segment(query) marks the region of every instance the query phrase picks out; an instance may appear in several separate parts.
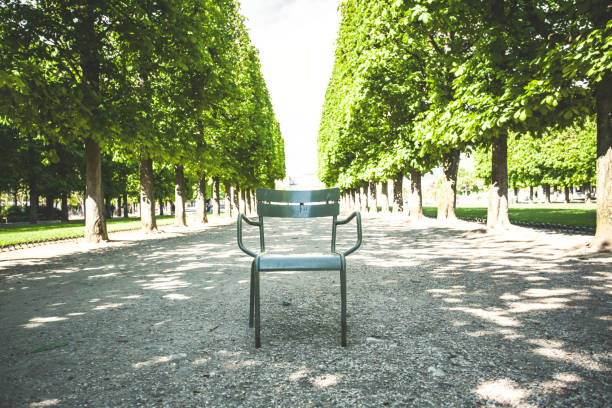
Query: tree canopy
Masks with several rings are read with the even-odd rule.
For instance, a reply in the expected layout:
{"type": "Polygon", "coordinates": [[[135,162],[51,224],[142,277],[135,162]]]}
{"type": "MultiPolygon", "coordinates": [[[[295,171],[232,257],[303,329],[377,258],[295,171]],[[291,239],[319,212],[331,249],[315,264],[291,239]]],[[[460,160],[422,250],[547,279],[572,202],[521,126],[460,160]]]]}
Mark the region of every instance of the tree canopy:
{"type": "MultiPolygon", "coordinates": [[[[197,174],[217,175],[251,187],[261,184],[269,185],[276,179],[284,177],[284,155],[283,142],[261,71],[256,49],[251,45],[240,15],[238,3],[233,0],[199,0],[188,2],[109,1],[87,2],[31,2],[7,1],[0,9],[0,116],[5,125],[42,143],[51,153],[59,149],[49,146],[70,145],[74,141],[84,146],[85,173],[84,178],[87,194],[86,240],[95,241],[106,239],[104,214],[101,154],[106,151],[115,162],[127,163],[141,160],[141,171],[152,172],[151,162],[182,166],[197,174]]],[[[153,195],[153,189],[145,186],[154,177],[141,175],[143,199],[153,195]]]]}
{"type": "MultiPolygon", "coordinates": [[[[505,228],[508,224],[508,136],[521,134],[553,148],[552,142],[571,143],[577,140],[569,135],[585,117],[596,116],[597,130],[598,194],[598,231],[596,241],[610,244],[612,232],[612,128],[612,76],[611,9],[604,2],[552,0],[548,1],[522,1],[517,3],[468,1],[452,2],[433,0],[344,0],[341,6],[342,20],[338,33],[335,64],[326,94],[319,134],[319,178],[327,184],[351,187],[363,180],[386,179],[389,167],[403,174],[418,169],[425,171],[439,165],[450,169],[449,155],[458,150],[467,151],[489,146],[492,151],[489,170],[491,185],[488,218],[489,228],[505,228]]],[[[559,164],[546,176],[560,183],[584,183],[593,176],[560,176],[559,164]]],[[[570,159],[585,164],[585,159],[576,154],[570,159]]]]}

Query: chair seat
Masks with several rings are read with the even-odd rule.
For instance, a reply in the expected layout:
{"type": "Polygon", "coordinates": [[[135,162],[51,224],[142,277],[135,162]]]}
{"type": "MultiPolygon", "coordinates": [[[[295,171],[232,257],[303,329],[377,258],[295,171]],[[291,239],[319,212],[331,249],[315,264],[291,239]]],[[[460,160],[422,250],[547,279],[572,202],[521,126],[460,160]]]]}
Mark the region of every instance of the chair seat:
{"type": "Polygon", "coordinates": [[[260,261],[259,268],[260,271],[301,271],[324,270],[341,270],[341,258],[339,254],[317,255],[264,255],[259,256],[260,261]]]}

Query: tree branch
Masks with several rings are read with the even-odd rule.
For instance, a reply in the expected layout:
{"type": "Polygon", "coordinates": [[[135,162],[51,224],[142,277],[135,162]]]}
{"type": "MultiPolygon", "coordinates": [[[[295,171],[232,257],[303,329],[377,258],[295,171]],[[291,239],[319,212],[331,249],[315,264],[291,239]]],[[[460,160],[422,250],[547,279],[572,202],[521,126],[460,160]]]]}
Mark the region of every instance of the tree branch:
{"type": "Polygon", "coordinates": [[[441,48],[439,46],[435,40],[433,36],[434,35],[430,33],[429,36],[430,43],[432,44],[437,53],[441,55],[445,55],[445,54],[441,48]]]}

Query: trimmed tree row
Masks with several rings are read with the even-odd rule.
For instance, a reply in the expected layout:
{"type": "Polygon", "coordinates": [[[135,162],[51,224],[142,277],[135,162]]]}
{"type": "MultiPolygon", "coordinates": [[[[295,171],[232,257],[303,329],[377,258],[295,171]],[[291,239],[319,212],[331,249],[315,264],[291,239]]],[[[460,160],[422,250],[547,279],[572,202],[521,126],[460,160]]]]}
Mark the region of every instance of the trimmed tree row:
{"type": "Polygon", "coordinates": [[[347,189],[361,188],[364,182],[392,180],[409,173],[415,197],[420,195],[420,176],[438,166],[442,167],[444,177],[438,210],[439,218],[454,218],[457,173],[460,152],[470,153],[477,149],[489,149],[488,171],[490,186],[487,225],[489,229],[503,229],[509,226],[508,209],[508,180],[514,185],[515,168],[508,168],[509,139],[525,137],[549,143],[551,133],[559,137],[570,127],[582,129],[589,126],[585,119],[595,117],[597,138],[596,173],[598,215],[596,235],[590,245],[599,248],[610,248],[612,241],[612,107],[610,100],[612,93],[612,50],[607,41],[612,33],[611,9],[602,2],[526,1],[519,4],[499,2],[451,2],[431,0],[377,0],[366,2],[347,0],[341,4],[342,19],[338,35],[334,69],[327,89],[319,133],[319,178],[325,183],[347,189]]]}
{"type": "MultiPolygon", "coordinates": [[[[232,0],[199,0],[183,3],[108,0],[104,2],[10,2],[0,9],[0,114],[5,125],[38,142],[51,164],[66,160],[78,167],[84,162],[84,176],[62,192],[74,191],[77,183],[84,187],[87,242],[107,240],[104,195],[104,155],[111,161],[139,171],[141,212],[143,229],[155,232],[155,169],[174,169],[177,224],[184,224],[185,173],[195,176],[198,202],[204,200],[203,187],[209,178],[217,178],[248,189],[261,185],[271,185],[275,179],[284,177],[284,156],[283,143],[261,72],[257,51],[251,44],[236,3],[232,0]],[[55,154],[59,146],[65,147],[77,156],[71,159],[55,154]]],[[[110,174],[119,179],[131,172],[117,171],[110,174]]],[[[30,197],[37,196],[35,183],[30,182],[30,197]]]]}

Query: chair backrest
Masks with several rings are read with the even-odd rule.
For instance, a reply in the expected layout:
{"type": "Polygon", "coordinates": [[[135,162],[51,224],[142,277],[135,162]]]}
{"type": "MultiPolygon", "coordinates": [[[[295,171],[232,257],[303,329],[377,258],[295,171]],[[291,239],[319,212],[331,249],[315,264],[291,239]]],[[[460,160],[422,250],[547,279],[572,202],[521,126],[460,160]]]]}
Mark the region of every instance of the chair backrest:
{"type": "Polygon", "coordinates": [[[339,215],[339,208],[340,190],[336,188],[317,190],[296,191],[290,190],[277,190],[256,188],[257,212],[259,216],[291,218],[305,218],[335,216],[339,215]]]}

